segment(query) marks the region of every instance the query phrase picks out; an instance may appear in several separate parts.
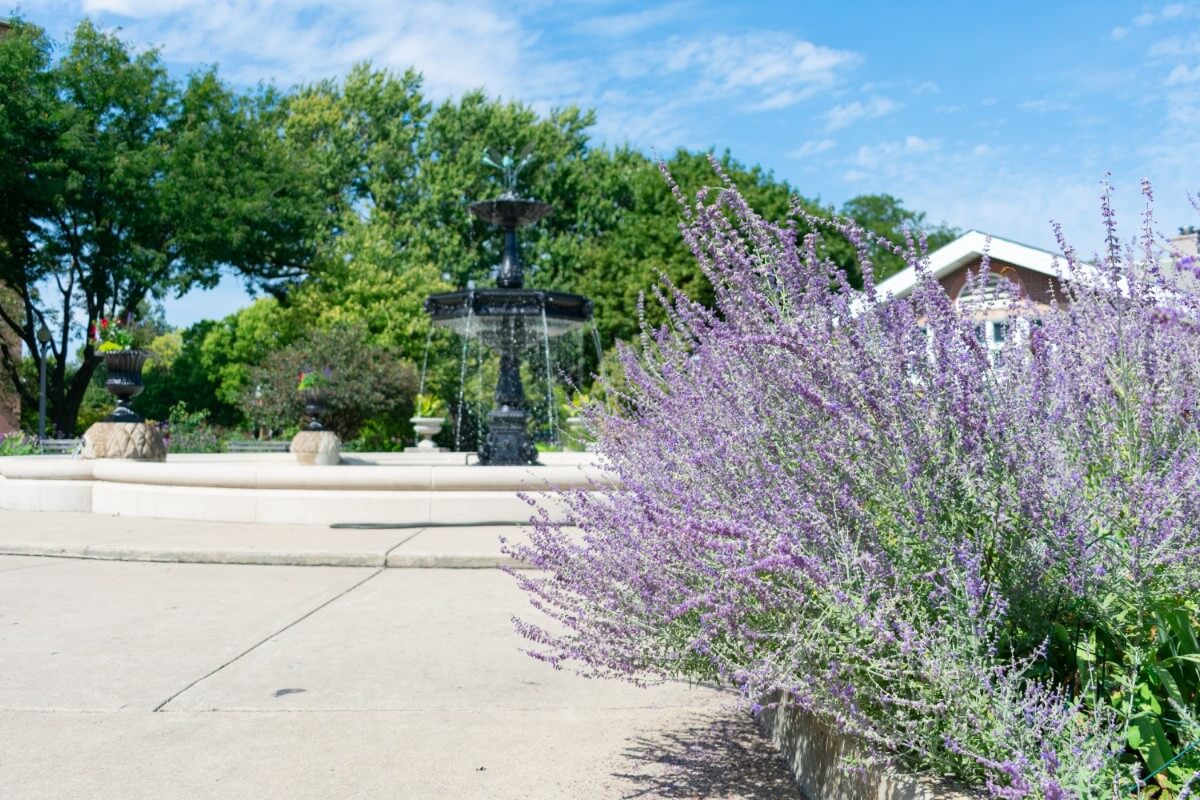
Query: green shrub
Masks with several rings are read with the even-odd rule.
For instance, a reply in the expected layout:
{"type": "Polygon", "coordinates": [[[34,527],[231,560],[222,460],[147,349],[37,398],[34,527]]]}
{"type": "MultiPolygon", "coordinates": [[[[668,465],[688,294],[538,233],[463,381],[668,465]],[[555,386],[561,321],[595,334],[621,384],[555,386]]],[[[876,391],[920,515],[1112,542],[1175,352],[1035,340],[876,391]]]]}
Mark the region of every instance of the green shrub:
{"type": "Polygon", "coordinates": [[[0,457],[7,456],[32,455],[41,452],[36,439],[19,432],[7,434],[0,433],[0,457]]]}

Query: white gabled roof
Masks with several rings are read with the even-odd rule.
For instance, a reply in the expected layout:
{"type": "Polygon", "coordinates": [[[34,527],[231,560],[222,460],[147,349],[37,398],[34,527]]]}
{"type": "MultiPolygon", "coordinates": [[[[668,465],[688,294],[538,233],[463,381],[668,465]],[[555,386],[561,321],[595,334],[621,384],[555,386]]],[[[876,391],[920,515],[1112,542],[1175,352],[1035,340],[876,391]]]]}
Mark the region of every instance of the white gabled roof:
{"type": "MultiPolygon", "coordinates": [[[[1065,276],[1070,272],[1065,258],[1061,255],[973,230],[971,230],[928,255],[929,271],[933,278],[939,279],[982,257],[986,251],[991,259],[1001,261],[1054,277],[1065,276]]],[[[887,296],[904,297],[911,293],[917,282],[917,275],[914,267],[910,266],[876,285],[877,291],[881,297],[887,296]]]]}

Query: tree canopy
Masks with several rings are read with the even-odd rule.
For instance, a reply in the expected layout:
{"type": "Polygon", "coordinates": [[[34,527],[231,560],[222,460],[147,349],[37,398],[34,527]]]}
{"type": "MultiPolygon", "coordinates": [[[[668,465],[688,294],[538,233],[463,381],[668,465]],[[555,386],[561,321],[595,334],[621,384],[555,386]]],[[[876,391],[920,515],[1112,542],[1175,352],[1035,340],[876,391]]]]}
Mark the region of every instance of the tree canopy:
{"type": "MultiPolygon", "coordinates": [[[[430,346],[428,387],[448,395],[457,379],[457,344],[431,327],[422,302],[429,293],[490,283],[503,244],[499,231],[469,215],[468,202],[498,195],[502,188],[479,160],[486,147],[533,154],[518,190],[554,206],[554,215],[522,233],[528,284],[590,296],[603,346],[637,337],[637,299],[664,275],[693,297],[710,303],[714,293],[679,235],[677,202],[653,159],[629,146],[598,146],[589,139],[595,114],[572,106],[543,112],[475,92],[436,104],[424,97],[421,76],[357,66],[346,76],[288,90],[233,91],[210,68],[175,82],[154,51],[139,53],[85,21],[61,54],[36,27],[17,21],[13,35],[0,43],[0,145],[9,156],[0,167],[0,280],[16,290],[16,308],[0,312],[0,323],[16,331],[37,363],[36,329],[46,323],[56,331],[50,357],[50,404],[58,429],[72,431],[80,403],[100,359],[80,334],[89,319],[127,314],[148,299],[213,285],[226,270],[270,295],[223,320],[201,322],[172,342],[172,361],[154,372],[143,401],[160,413],[182,397],[225,425],[243,422],[242,404],[253,368],[313,331],[353,327],[368,341],[419,365],[430,346]]],[[[818,214],[821,206],[759,166],[745,166],[726,153],[717,156],[725,174],[764,217],[780,219],[794,202],[818,214]]],[[[888,240],[902,243],[905,227],[924,227],[925,218],[888,194],[854,197],[839,210],[888,240]]],[[[706,154],[679,150],[664,163],[686,196],[718,181],[706,154]]],[[[826,254],[861,284],[851,244],[829,235],[826,254]]],[[[32,373],[10,357],[2,365],[27,404],[36,404],[36,389],[24,376],[32,373]]],[[[900,267],[894,256],[880,251],[874,261],[878,278],[900,267]]],[[[938,226],[926,231],[932,247],[951,239],[955,231],[938,226]]],[[[647,308],[651,324],[662,320],[652,302],[647,308]]]]}
{"type": "MultiPolygon", "coordinates": [[[[0,279],[19,296],[16,314],[0,308],[0,322],[17,334],[37,361],[36,331],[44,324],[52,330],[48,400],[56,427],[70,433],[86,388],[100,359],[83,333],[91,319],[129,315],[146,299],[216,284],[222,269],[236,270],[263,287],[302,275],[311,263],[311,236],[321,210],[312,195],[307,164],[285,151],[279,134],[283,97],[269,88],[241,95],[226,87],[211,69],[194,73],[181,84],[170,78],[156,51],[135,53],[117,38],[83,21],[58,59],[43,31],[19,20],[0,42],[0,144],[6,156],[0,170],[0,279]]],[[[12,357],[2,365],[25,402],[36,403],[37,388],[27,384],[12,357]]]]}

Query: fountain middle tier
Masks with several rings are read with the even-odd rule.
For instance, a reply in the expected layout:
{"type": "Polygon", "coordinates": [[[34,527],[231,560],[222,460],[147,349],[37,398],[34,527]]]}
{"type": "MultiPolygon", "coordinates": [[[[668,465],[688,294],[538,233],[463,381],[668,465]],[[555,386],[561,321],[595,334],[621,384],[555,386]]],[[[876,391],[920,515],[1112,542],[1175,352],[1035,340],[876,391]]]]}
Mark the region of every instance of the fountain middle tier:
{"type": "Polygon", "coordinates": [[[489,347],[498,348],[512,343],[524,347],[540,343],[543,336],[556,337],[578,329],[592,319],[592,302],[585,297],[570,293],[531,289],[484,288],[431,295],[425,300],[425,308],[436,326],[450,329],[463,336],[479,336],[489,347]],[[530,321],[531,325],[512,325],[513,320],[530,321]],[[516,335],[522,337],[520,342],[511,342],[510,337],[516,335]]]}

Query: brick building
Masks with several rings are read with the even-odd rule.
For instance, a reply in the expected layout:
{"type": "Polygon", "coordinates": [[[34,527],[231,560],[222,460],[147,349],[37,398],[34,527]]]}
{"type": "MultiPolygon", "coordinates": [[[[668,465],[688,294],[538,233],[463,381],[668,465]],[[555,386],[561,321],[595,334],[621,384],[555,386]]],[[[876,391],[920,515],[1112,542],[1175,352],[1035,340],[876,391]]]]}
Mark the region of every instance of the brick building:
{"type": "MultiPolygon", "coordinates": [[[[6,373],[0,372],[0,434],[6,434],[19,429],[19,424],[21,407],[19,397],[6,373]]],[[[20,342],[5,325],[0,331],[0,345],[12,359],[19,358],[21,350],[20,342]]],[[[10,293],[0,284],[0,302],[4,302],[10,293]]]]}
{"type": "MultiPolygon", "coordinates": [[[[1006,321],[1009,300],[1012,292],[1042,306],[1048,305],[1053,297],[1066,303],[1059,276],[1071,273],[1062,255],[971,230],[928,256],[929,270],[956,303],[970,305],[976,326],[976,336],[992,350],[998,350],[1013,332],[1006,321]],[[968,275],[980,273],[985,249],[990,258],[989,272],[982,281],[968,287],[968,275]]],[[[1196,255],[1200,249],[1200,233],[1190,230],[1170,239],[1160,254],[1164,264],[1180,255],[1196,255]]],[[[877,287],[881,294],[902,297],[909,296],[916,284],[916,271],[909,267],[881,282],[877,287]]],[[[1088,265],[1077,265],[1081,271],[1076,280],[1086,280],[1088,265]]]]}
{"type": "MultiPolygon", "coordinates": [[[[971,305],[978,338],[993,350],[1001,348],[1010,332],[1006,319],[1010,291],[1041,305],[1048,305],[1053,296],[1063,299],[1059,274],[1068,272],[1064,257],[1060,255],[972,230],[928,255],[929,271],[957,303],[971,305]],[[985,251],[990,257],[989,273],[981,280],[968,287],[968,275],[980,272],[985,251]]],[[[914,290],[917,278],[915,270],[910,267],[877,284],[881,294],[905,297],[914,290]]]]}

